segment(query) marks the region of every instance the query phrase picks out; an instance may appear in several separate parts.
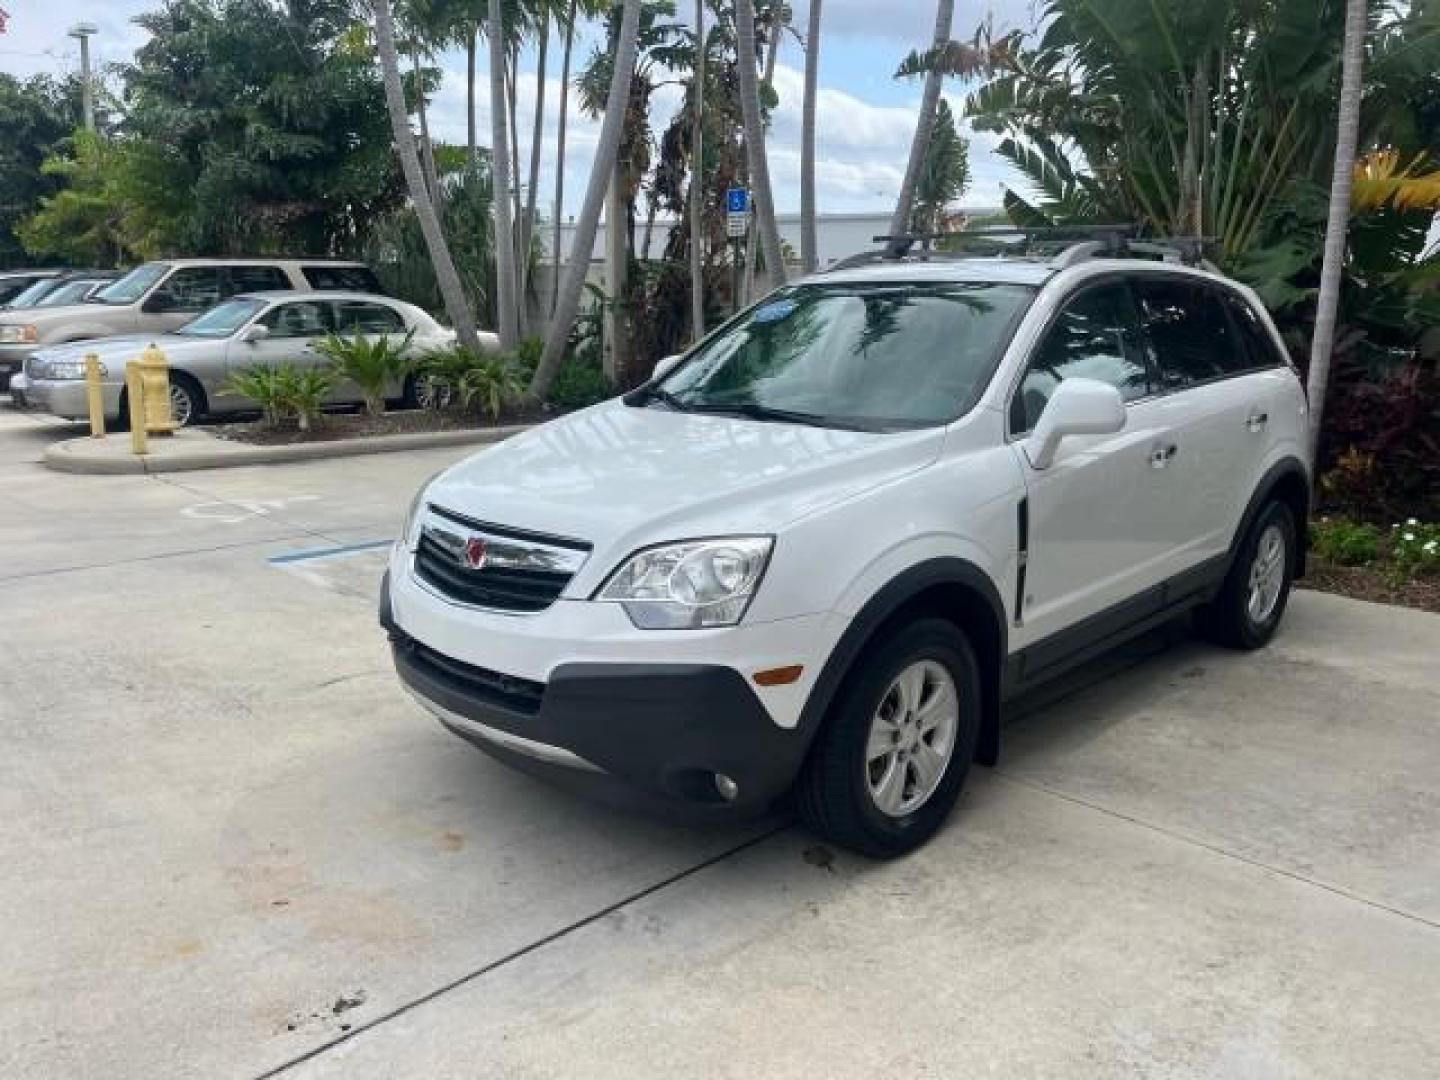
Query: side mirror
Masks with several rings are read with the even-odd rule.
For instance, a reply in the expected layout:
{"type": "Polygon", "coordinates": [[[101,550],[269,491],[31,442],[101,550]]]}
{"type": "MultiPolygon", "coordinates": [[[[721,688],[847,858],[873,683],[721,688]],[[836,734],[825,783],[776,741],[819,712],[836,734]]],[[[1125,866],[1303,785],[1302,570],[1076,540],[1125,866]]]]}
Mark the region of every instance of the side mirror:
{"type": "Polygon", "coordinates": [[[656,363],[652,375],[652,379],[655,380],[662,378],[674,369],[684,357],[680,354],[672,354],[661,359],[656,363]]]}
{"type": "Polygon", "coordinates": [[[265,340],[269,336],[270,332],[268,327],[260,324],[253,324],[245,329],[241,335],[241,341],[250,344],[255,344],[265,340]]]}
{"type": "Polygon", "coordinates": [[[1063,380],[1052,394],[1024,448],[1027,457],[1034,468],[1042,471],[1053,463],[1060,441],[1067,436],[1091,434],[1111,434],[1122,430],[1127,422],[1124,401],[1118,389],[1106,383],[1096,380],[1077,377],[1063,380]]]}

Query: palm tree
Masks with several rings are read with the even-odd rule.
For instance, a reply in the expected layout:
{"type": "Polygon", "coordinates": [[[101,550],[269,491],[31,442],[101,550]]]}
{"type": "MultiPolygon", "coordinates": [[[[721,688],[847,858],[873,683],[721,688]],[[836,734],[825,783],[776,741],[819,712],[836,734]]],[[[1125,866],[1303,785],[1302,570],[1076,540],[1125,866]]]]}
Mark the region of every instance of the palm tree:
{"type": "Polygon", "coordinates": [[[548,49],[550,33],[550,3],[546,0],[541,6],[538,28],[537,88],[530,153],[525,207],[519,230],[519,300],[522,310],[527,307],[530,288],[529,274],[536,222],[537,194],[543,138],[544,111],[548,49]]]}
{"type": "Polygon", "coordinates": [[[1354,169],[1357,153],[1367,10],[1366,0],[1347,0],[1335,153],[1314,331],[1312,341],[1307,384],[1312,462],[1319,442],[1334,342],[1340,283],[1345,256],[1354,169]]]}
{"type": "Polygon", "coordinates": [[[433,204],[430,199],[411,129],[402,85],[391,10],[389,0],[375,0],[376,45],[382,67],[385,95],[397,151],[418,221],[434,266],[436,279],[449,317],[462,344],[477,353],[482,350],[473,315],[445,240],[433,204]]]}
{"type": "MultiPolygon", "coordinates": [[[[923,169],[941,90],[943,76],[938,64],[932,64],[927,73],[917,125],[911,148],[906,171],[889,230],[892,237],[910,233],[914,196],[923,169]]],[[[950,40],[955,0],[938,0],[932,51],[932,56],[938,57],[950,40]]]]}
{"type": "Polygon", "coordinates": [[[565,39],[563,53],[559,108],[553,226],[553,244],[551,253],[552,269],[552,292],[550,308],[552,320],[559,300],[561,231],[563,216],[563,201],[570,76],[575,25],[579,15],[578,0],[569,0],[568,11],[565,21],[565,39]]]}
{"type": "Polygon", "coordinates": [[[691,294],[691,318],[692,340],[699,341],[705,334],[704,299],[703,208],[704,193],[703,172],[703,127],[706,39],[704,25],[704,0],[695,0],[695,35],[696,47],[691,96],[692,118],[691,172],[689,186],[691,294]]]}
{"type": "Polygon", "coordinates": [[[785,283],[785,274],[772,194],[760,107],[756,62],[754,0],[736,0],[737,53],[740,95],[751,187],[755,208],[755,225],[758,230],[763,255],[772,287],[785,283]]]}
{"type": "Polygon", "coordinates": [[[803,273],[813,273],[818,265],[815,196],[816,112],[822,0],[810,0],[810,5],[806,46],[806,60],[802,117],[801,177],[800,184],[801,246],[801,263],[803,273]]]}
{"type": "Polygon", "coordinates": [[[490,106],[492,135],[491,164],[493,176],[497,294],[496,299],[497,329],[502,349],[512,350],[518,342],[516,257],[512,219],[510,146],[507,133],[506,46],[504,31],[504,0],[489,0],[488,40],[489,48],[490,106]]]}
{"type": "Polygon", "coordinates": [[[611,178],[626,116],[635,62],[641,0],[623,0],[623,10],[604,117],[582,209],[576,226],[571,253],[541,359],[530,387],[531,397],[544,398],[560,368],[578,309],[592,253],[601,210],[611,178]]]}

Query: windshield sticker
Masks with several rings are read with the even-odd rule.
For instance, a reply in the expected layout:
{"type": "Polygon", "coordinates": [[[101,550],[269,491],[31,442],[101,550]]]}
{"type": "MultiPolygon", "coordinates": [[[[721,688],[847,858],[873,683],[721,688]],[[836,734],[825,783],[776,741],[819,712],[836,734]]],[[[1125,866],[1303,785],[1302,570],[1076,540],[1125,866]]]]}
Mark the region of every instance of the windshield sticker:
{"type": "Polygon", "coordinates": [[[789,299],[784,299],[767,304],[755,311],[751,322],[758,324],[764,324],[782,321],[795,311],[798,306],[796,301],[789,299]]]}

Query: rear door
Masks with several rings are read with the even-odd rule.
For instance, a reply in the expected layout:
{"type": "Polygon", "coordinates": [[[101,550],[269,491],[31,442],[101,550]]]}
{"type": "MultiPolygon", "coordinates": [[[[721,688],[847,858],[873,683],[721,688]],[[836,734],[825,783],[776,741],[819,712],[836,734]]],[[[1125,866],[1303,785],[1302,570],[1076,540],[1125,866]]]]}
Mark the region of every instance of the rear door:
{"type": "MultiPolygon", "coordinates": [[[[345,338],[362,336],[373,343],[384,336],[397,348],[406,340],[408,329],[401,314],[389,305],[365,300],[331,300],[335,333],[345,338]]],[[[404,390],[400,380],[395,380],[387,391],[390,397],[399,397],[404,390]]],[[[347,394],[357,398],[362,396],[355,384],[347,382],[344,387],[347,394]]]]}
{"type": "MultiPolygon", "coordinates": [[[[1172,276],[1142,276],[1135,282],[1145,345],[1173,419],[1178,452],[1172,468],[1186,495],[1173,509],[1187,536],[1177,555],[1176,572],[1225,554],[1263,464],[1270,407],[1265,369],[1259,367],[1237,318],[1233,293],[1200,279],[1172,276]]],[[[1273,350],[1258,363],[1273,366],[1273,350]]]]}

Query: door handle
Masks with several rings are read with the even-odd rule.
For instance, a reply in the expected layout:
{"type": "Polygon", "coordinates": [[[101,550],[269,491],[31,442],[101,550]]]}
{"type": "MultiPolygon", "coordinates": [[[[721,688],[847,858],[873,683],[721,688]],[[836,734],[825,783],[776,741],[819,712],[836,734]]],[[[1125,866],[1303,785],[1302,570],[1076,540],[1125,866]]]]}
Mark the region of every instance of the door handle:
{"type": "Polygon", "coordinates": [[[1155,469],[1164,469],[1175,458],[1178,452],[1178,446],[1172,442],[1167,444],[1156,444],[1152,449],[1149,460],[1151,467],[1155,469]]]}
{"type": "Polygon", "coordinates": [[[1261,411],[1252,413],[1247,417],[1246,424],[1247,429],[1252,432],[1258,432],[1262,430],[1268,422],[1268,413],[1261,411]]]}

